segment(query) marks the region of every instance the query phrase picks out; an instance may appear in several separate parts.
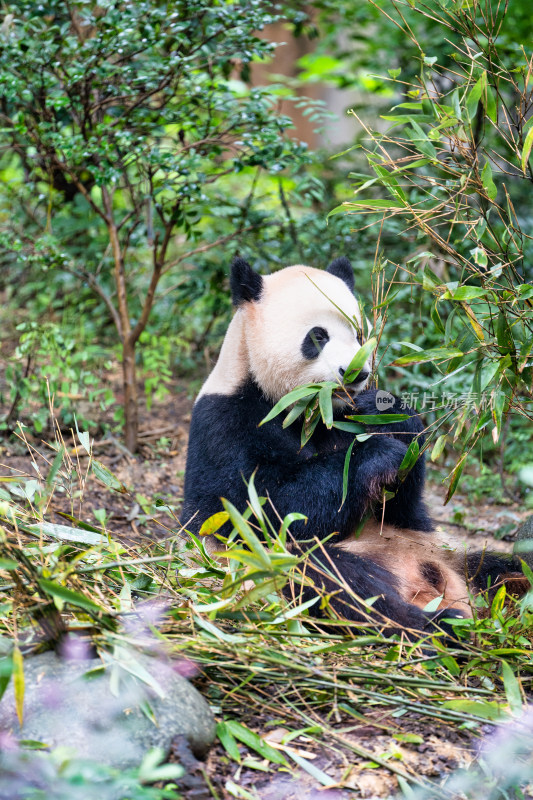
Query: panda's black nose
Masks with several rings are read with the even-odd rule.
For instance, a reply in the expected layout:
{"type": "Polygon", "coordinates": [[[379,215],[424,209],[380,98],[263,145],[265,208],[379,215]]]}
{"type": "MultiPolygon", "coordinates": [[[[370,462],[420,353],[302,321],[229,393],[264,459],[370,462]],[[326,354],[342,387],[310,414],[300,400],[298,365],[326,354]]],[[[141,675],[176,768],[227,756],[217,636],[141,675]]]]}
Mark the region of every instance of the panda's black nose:
{"type": "MultiPolygon", "coordinates": [[[[361,370],[352,382],[354,384],[362,383],[367,379],[369,375],[369,371],[365,370],[361,370]]],[[[339,368],[339,373],[341,378],[343,378],[346,370],[342,368],[339,368]]]]}

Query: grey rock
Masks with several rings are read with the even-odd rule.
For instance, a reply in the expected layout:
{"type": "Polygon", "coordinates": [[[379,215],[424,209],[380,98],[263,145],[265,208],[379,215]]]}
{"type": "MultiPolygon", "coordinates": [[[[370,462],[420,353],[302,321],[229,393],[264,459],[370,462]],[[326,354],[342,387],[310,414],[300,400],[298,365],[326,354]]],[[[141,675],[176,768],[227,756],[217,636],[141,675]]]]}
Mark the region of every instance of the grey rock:
{"type": "Polygon", "coordinates": [[[520,527],[516,534],[516,539],[513,550],[514,554],[519,556],[529,567],[533,569],[533,515],[530,515],[520,527]]]}
{"type": "Polygon", "coordinates": [[[19,739],[30,739],[45,743],[51,748],[66,746],[74,748],[78,757],[90,759],[121,769],[138,766],[149,748],[160,747],[168,755],[173,738],[180,735],[186,737],[194,754],[203,758],[213,741],[215,733],[214,719],[206,701],[179,671],[180,663],[123,650],[115,658],[61,661],[52,651],[24,659],[25,686],[23,728],[16,717],[13,680],[0,703],[0,730],[19,739]],[[140,704],[148,705],[154,720],[141,710],[140,704]]]}

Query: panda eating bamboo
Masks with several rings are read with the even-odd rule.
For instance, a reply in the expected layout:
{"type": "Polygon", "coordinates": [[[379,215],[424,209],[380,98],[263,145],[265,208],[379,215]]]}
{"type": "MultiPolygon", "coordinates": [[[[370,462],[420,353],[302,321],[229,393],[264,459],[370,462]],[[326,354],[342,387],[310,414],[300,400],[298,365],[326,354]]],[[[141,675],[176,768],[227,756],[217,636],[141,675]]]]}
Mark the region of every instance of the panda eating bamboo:
{"type": "MultiPolygon", "coordinates": [[[[325,271],[303,266],[290,266],[266,277],[258,274],[242,259],[236,258],[231,269],[231,291],[236,312],[228,328],[217,363],[202,388],[193,410],[185,478],[185,495],[181,523],[196,534],[205,520],[222,509],[221,496],[243,511],[247,503],[246,482],[255,471],[255,486],[260,495],[268,496],[280,517],[299,510],[308,520],[292,523],[290,530],[296,542],[332,537],[312,554],[306,573],[308,579],[298,598],[306,600],[314,596],[313,583],[330,594],[330,606],[339,617],[358,622],[368,621],[369,608],[363,601],[374,598],[370,612],[380,624],[390,619],[389,628],[427,630],[442,625],[442,618],[471,616],[469,591],[483,591],[520,565],[508,556],[451,547],[437,534],[423,501],[424,465],[423,455],[401,482],[397,473],[409,444],[417,436],[422,443],[422,423],[413,410],[402,408],[396,398],[385,413],[408,413],[408,420],[367,428],[373,435],[354,446],[350,460],[346,501],[341,505],[344,461],[354,434],[319,423],[309,442],[301,449],[298,421],[284,429],[279,416],[258,427],[278,400],[299,385],[341,379],[361,344],[357,331],[361,322],[351,265],[347,258],[336,258],[325,271]],[[438,610],[430,612],[423,609],[437,597],[442,597],[438,610]],[[383,489],[393,490],[395,496],[383,503],[383,489]]],[[[370,371],[368,363],[346,389],[346,398],[359,414],[376,414],[376,390],[366,388],[370,371]]],[[[344,419],[343,396],[336,401],[335,418],[344,419]]]]}

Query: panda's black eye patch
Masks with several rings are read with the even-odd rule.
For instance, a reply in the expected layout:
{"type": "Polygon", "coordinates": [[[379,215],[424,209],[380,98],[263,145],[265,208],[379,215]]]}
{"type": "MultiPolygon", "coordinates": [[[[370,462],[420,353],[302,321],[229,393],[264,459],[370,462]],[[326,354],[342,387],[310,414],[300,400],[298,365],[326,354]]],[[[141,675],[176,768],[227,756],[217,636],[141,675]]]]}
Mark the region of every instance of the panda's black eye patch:
{"type": "Polygon", "coordinates": [[[301,351],[304,357],[309,360],[317,358],[324,346],[329,340],[329,335],[326,329],[319,327],[313,327],[306,335],[301,346],[301,351]]]}

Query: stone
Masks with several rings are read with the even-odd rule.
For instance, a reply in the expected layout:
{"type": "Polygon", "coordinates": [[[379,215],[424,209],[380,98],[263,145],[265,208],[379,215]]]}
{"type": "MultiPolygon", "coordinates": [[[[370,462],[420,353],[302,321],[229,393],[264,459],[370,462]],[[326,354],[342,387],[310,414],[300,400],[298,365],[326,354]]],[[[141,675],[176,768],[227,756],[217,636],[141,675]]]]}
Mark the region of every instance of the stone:
{"type": "Polygon", "coordinates": [[[513,550],[513,553],[518,556],[533,570],[533,515],[530,515],[519,528],[516,534],[516,538],[513,550]]]}
{"type": "Polygon", "coordinates": [[[61,660],[51,651],[24,659],[25,688],[23,725],[21,729],[16,715],[13,683],[12,679],[0,703],[0,730],[16,738],[43,742],[52,749],[62,745],[75,749],[78,757],[89,759],[121,769],[138,766],[149,748],[160,747],[167,756],[173,739],[179,735],[186,738],[195,756],[203,759],[214,739],[215,723],[207,702],[180,672],[180,663],[121,648],[112,658],[108,653],[102,659],[61,660]],[[145,705],[146,713],[139,707],[145,705]]]}

